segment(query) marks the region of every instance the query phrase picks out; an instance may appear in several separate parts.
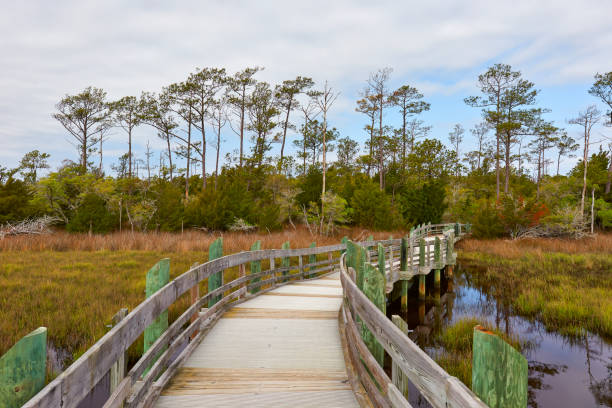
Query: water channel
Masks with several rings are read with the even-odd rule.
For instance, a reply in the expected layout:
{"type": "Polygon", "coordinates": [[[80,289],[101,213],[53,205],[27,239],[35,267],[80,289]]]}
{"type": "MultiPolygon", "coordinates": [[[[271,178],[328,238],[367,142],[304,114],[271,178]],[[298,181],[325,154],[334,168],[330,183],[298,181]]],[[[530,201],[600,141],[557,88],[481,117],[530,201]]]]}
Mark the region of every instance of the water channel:
{"type": "MultiPolygon", "coordinates": [[[[412,332],[408,335],[432,357],[440,351],[440,346],[436,339],[444,328],[463,318],[473,317],[490,324],[507,333],[518,337],[523,345],[523,354],[528,361],[528,403],[530,407],[546,408],[561,407],[612,407],[612,341],[590,333],[582,338],[572,338],[548,331],[537,321],[530,321],[515,314],[507,299],[492,296],[493,289],[478,287],[472,282],[472,272],[457,265],[454,278],[451,282],[443,277],[440,289],[434,289],[432,272],[428,275],[426,301],[418,301],[418,284],[413,284],[409,291],[408,312],[401,312],[399,297],[387,305],[387,315],[397,314],[403,317],[412,332]]],[[[412,389],[409,400],[414,407],[426,407],[430,405],[412,389]]]]}

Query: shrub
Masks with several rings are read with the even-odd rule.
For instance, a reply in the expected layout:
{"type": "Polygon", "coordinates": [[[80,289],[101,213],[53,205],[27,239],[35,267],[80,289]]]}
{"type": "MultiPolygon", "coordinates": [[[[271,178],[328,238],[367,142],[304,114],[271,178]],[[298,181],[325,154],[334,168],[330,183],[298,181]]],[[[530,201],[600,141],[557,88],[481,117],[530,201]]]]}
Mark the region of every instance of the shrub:
{"type": "Polygon", "coordinates": [[[114,230],[118,225],[118,218],[116,214],[108,210],[106,202],[100,197],[93,193],[87,193],[79,205],[70,220],[66,226],[67,230],[73,232],[86,232],[90,231],[94,233],[104,233],[114,230]]]}
{"type": "Polygon", "coordinates": [[[403,223],[402,216],[396,205],[392,204],[390,197],[378,188],[374,183],[369,182],[362,185],[355,191],[351,202],[351,206],[353,210],[353,218],[355,223],[362,226],[380,230],[390,230],[401,227],[403,223]]]}

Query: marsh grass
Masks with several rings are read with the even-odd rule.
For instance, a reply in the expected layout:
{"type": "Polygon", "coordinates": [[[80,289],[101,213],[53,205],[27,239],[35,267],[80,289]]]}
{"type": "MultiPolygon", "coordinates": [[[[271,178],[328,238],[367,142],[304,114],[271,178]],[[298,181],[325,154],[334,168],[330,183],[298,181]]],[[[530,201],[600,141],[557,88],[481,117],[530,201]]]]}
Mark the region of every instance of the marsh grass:
{"type": "Polygon", "coordinates": [[[474,327],[479,325],[486,329],[491,331],[503,339],[513,347],[520,352],[523,346],[517,337],[507,335],[503,332],[497,329],[490,323],[474,317],[467,317],[459,320],[444,329],[436,338],[436,342],[440,347],[435,354],[434,357],[438,364],[443,368],[451,375],[456,377],[460,380],[467,386],[471,388],[472,374],[473,344],[473,335],[474,327]]]}
{"type": "MultiPolygon", "coordinates": [[[[109,330],[112,317],[119,309],[126,307],[131,311],[145,299],[145,273],[159,260],[167,257],[171,259],[171,279],[185,272],[195,263],[202,263],[208,260],[208,247],[219,235],[190,231],[183,234],[157,233],[129,233],[101,235],[75,234],[60,232],[51,235],[10,237],[0,240],[0,356],[20,338],[40,326],[48,327],[48,338],[55,348],[72,357],[64,361],[64,367],[84,352],[109,330]]],[[[305,228],[295,230],[265,234],[223,233],[225,255],[249,249],[256,240],[262,240],[262,249],[279,248],[288,240],[292,248],[308,247],[315,240],[318,246],[337,244],[341,237],[312,237],[305,228]]],[[[169,308],[169,322],[176,319],[189,305],[189,292],[169,308]]],[[[142,352],[142,336],[128,351],[129,361],[134,362],[142,352]]],[[[355,229],[346,231],[346,235],[354,239],[364,239],[368,231],[355,229]]],[[[224,271],[224,281],[228,282],[238,276],[238,267],[224,271]]],[[[200,283],[200,294],[207,293],[207,280],[200,283]]],[[[390,233],[374,233],[375,238],[386,239],[390,233]]],[[[269,269],[269,261],[263,260],[262,270],[269,269]]],[[[291,258],[292,265],[297,265],[297,259],[291,258]]],[[[318,260],[324,259],[326,255],[321,255],[318,260]]]]}
{"type": "Polygon", "coordinates": [[[548,329],[572,336],[581,336],[590,331],[604,336],[608,338],[612,337],[612,235],[601,235],[581,240],[542,239],[538,240],[509,241],[501,240],[483,241],[467,240],[459,244],[459,263],[471,270],[473,283],[488,292],[493,288],[495,296],[503,298],[511,303],[516,313],[525,317],[541,321],[548,329]]]}

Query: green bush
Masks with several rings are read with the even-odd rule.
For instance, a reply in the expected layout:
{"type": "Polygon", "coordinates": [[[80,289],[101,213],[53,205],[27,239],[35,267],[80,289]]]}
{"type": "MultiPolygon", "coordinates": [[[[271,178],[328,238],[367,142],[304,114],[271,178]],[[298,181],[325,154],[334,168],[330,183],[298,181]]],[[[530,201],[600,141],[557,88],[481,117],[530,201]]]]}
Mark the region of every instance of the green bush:
{"type": "Polygon", "coordinates": [[[351,201],[351,206],[353,210],[353,219],[355,223],[362,226],[380,230],[390,230],[401,227],[403,224],[402,216],[396,205],[391,202],[391,198],[374,183],[365,183],[356,190],[351,201]]]}
{"type": "Polygon", "coordinates": [[[118,218],[116,214],[108,210],[106,203],[102,198],[95,194],[89,192],[83,199],[66,226],[67,230],[73,232],[86,232],[90,231],[94,233],[104,233],[114,230],[118,225],[118,218]]]}
{"type": "Polygon", "coordinates": [[[32,196],[32,192],[25,182],[9,177],[5,183],[0,183],[0,225],[9,222],[19,221],[39,214],[31,203],[32,196]]]}

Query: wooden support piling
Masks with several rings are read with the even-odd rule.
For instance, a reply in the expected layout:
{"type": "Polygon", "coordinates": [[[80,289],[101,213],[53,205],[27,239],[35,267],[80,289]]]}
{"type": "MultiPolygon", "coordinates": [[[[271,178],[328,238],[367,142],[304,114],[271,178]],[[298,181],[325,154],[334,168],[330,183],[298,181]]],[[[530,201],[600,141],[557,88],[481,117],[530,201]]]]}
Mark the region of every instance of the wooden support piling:
{"type": "MultiPolygon", "coordinates": [[[[425,265],[425,241],[422,237],[419,242],[419,269],[422,269],[425,265]]],[[[418,289],[419,293],[419,299],[424,299],[426,292],[425,284],[426,280],[426,276],[422,274],[422,271],[420,271],[419,278],[419,285],[418,289]]]]}

